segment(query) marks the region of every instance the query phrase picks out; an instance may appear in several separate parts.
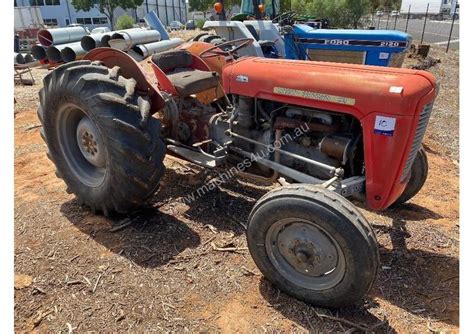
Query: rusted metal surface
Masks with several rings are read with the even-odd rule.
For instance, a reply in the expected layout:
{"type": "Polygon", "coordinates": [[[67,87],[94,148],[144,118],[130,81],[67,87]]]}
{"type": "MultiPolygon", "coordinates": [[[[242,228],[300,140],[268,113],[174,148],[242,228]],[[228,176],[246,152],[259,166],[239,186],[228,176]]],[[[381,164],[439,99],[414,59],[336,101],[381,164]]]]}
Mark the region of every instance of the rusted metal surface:
{"type": "Polygon", "coordinates": [[[209,138],[209,122],[211,118],[215,113],[215,110],[212,108],[200,106],[190,101],[187,105],[185,105],[180,109],[179,116],[179,121],[185,124],[189,127],[190,132],[190,136],[188,140],[192,143],[200,142],[205,140],[209,138]]]}
{"type": "MultiPolygon", "coordinates": [[[[215,45],[203,42],[188,42],[181,45],[178,49],[184,49],[188,51],[192,54],[197,57],[204,51],[215,45]]],[[[216,72],[220,75],[222,74],[222,70],[226,63],[224,56],[215,56],[217,57],[202,59],[202,61],[206,63],[211,70],[216,72]]]]}
{"type": "Polygon", "coordinates": [[[344,137],[332,135],[328,135],[323,138],[320,144],[320,148],[321,152],[329,156],[337,159],[345,164],[348,155],[352,140],[351,138],[344,137]]]}
{"type": "MultiPolygon", "coordinates": [[[[206,69],[202,68],[201,69],[202,63],[205,64],[208,70],[217,72],[221,77],[223,68],[226,64],[225,57],[219,56],[211,58],[201,59],[198,55],[208,48],[215,46],[213,44],[202,42],[188,42],[181,45],[178,49],[184,49],[190,52],[193,56],[193,67],[197,69],[204,70],[206,69]]],[[[213,101],[213,100],[221,98],[224,94],[220,79],[217,89],[210,89],[206,91],[196,94],[196,98],[203,104],[207,104],[213,101]]]]}
{"type": "Polygon", "coordinates": [[[131,78],[135,79],[137,83],[136,86],[140,94],[149,96],[152,103],[152,111],[159,111],[164,105],[164,100],[159,91],[156,85],[149,81],[141,65],[128,55],[121,51],[109,48],[96,48],[85,55],[84,60],[97,60],[103,62],[105,66],[112,68],[115,66],[120,66],[120,74],[126,78],[131,78]]]}

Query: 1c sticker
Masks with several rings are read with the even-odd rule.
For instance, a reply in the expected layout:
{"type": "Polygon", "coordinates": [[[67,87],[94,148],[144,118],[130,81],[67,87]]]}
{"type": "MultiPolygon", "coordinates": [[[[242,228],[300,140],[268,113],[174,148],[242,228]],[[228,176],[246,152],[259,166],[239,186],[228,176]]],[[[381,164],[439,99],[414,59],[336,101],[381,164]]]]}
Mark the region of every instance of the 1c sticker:
{"type": "Polygon", "coordinates": [[[376,116],[374,128],[374,133],[386,136],[393,136],[396,124],[396,118],[390,117],[380,116],[376,116]]]}

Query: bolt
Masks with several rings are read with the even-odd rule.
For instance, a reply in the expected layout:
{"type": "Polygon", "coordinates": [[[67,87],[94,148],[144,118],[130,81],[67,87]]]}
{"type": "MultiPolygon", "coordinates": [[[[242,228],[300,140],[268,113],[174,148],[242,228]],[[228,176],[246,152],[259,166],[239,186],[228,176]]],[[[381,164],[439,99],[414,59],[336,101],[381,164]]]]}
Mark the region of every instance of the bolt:
{"type": "Polygon", "coordinates": [[[303,252],[297,252],[296,255],[297,260],[300,262],[306,262],[308,259],[307,255],[303,252]]]}

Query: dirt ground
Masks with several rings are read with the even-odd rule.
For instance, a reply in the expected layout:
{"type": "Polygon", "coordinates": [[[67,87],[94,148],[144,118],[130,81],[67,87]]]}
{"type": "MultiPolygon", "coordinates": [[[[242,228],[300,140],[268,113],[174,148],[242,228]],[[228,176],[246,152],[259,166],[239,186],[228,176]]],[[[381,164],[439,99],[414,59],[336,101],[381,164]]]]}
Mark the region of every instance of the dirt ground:
{"type": "MultiPolygon", "coordinates": [[[[91,213],[79,205],[74,196],[66,193],[64,183],[55,177],[54,167],[45,154],[45,145],[40,138],[36,110],[41,79],[48,71],[44,69],[33,70],[38,83],[31,87],[15,86],[15,133],[15,327],[17,332],[125,332],[260,332],[352,332],[356,331],[389,332],[457,332],[459,323],[459,281],[458,134],[458,53],[454,51],[447,54],[436,48],[431,54],[441,59],[441,63],[430,69],[443,84],[424,143],[430,164],[430,172],[424,188],[409,204],[380,213],[361,209],[375,229],[380,246],[381,266],[376,284],[365,299],[352,307],[336,310],[313,307],[281,293],[264,279],[253,262],[246,248],[244,224],[253,205],[270,187],[253,184],[241,179],[222,185],[189,207],[176,201],[200,186],[204,180],[212,175],[186,162],[173,158],[165,158],[167,170],[160,189],[147,207],[134,215],[132,224],[117,230],[124,217],[111,220],[91,213]],[[215,251],[214,246],[238,248],[233,252],[215,251]]],[[[408,65],[415,60],[407,59],[408,65]]]]}

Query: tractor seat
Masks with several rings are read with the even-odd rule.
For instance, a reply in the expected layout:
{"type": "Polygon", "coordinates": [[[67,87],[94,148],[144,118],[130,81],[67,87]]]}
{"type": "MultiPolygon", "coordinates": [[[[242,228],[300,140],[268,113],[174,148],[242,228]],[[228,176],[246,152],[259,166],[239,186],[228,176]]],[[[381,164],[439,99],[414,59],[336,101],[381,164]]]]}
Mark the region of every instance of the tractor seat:
{"type": "Polygon", "coordinates": [[[216,88],[220,79],[217,72],[196,70],[191,68],[193,61],[192,54],[185,50],[172,50],[153,55],[152,58],[153,63],[159,67],[167,76],[180,96],[187,96],[199,93],[212,88],[216,88]]]}
{"type": "Polygon", "coordinates": [[[217,87],[219,78],[217,72],[194,70],[182,70],[168,75],[169,80],[170,80],[176,89],[180,96],[187,96],[199,93],[209,89],[217,87]]]}

